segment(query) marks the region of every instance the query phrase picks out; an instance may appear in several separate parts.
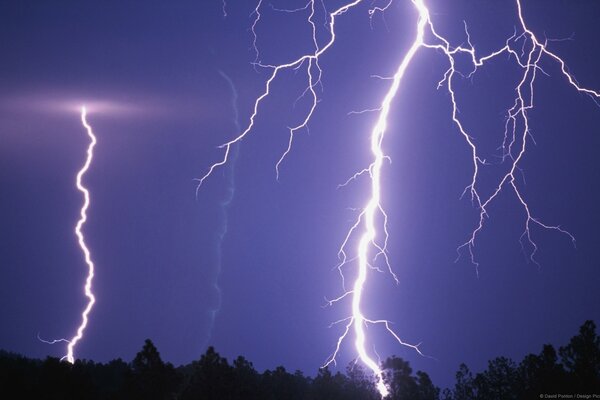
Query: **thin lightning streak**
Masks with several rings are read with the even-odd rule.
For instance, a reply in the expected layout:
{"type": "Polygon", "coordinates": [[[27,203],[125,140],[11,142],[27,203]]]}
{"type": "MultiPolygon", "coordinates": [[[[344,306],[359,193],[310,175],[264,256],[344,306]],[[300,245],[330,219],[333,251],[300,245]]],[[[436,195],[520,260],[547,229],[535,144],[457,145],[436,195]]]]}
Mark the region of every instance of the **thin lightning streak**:
{"type": "Polygon", "coordinates": [[[95,297],[92,291],[92,284],[94,276],[94,264],[92,260],[90,251],[87,246],[82,230],[87,220],[87,212],[90,202],[90,195],[88,189],[83,185],[82,181],[91,164],[93,157],[93,151],[97,141],[92,129],[87,120],[87,112],[84,105],[81,109],[81,121],[85,129],[90,140],[87,150],[87,157],[83,166],[76,176],[76,187],[84,195],[84,203],[80,211],[80,217],[75,228],[75,233],[78,239],[78,243],[83,253],[88,269],[88,273],[84,288],[85,295],[88,299],[88,303],[81,315],[82,321],[78,328],[74,337],[68,340],[67,353],[66,358],[68,362],[74,363],[74,350],[77,343],[83,338],[84,332],[88,324],[88,317],[95,303],[95,297]]]}
{"type": "MultiPolygon", "coordinates": [[[[215,280],[212,285],[217,295],[217,304],[214,309],[209,310],[210,316],[210,325],[208,331],[207,341],[210,339],[216,316],[221,307],[222,293],[219,283],[219,278],[222,267],[222,247],[224,238],[228,231],[228,209],[235,195],[235,165],[239,152],[240,142],[232,147],[232,153],[228,168],[225,172],[225,177],[228,181],[227,193],[220,204],[221,208],[221,212],[222,224],[220,229],[217,233],[217,268],[215,280]]],[[[238,93],[232,79],[222,71],[218,71],[220,75],[228,84],[231,94],[231,106],[233,110],[233,121],[236,132],[240,132],[241,128],[239,122],[239,114],[237,105],[238,97],[238,93]]]]}
{"type": "MultiPolygon", "coordinates": [[[[307,125],[317,105],[318,101],[317,95],[315,91],[315,85],[319,84],[321,80],[321,75],[322,71],[317,58],[308,60],[307,72],[308,86],[302,95],[303,96],[309,91],[312,99],[310,109],[301,123],[293,127],[289,128],[289,133],[288,146],[280,158],[275,165],[276,173],[276,179],[279,179],[280,167],[281,164],[292,148],[294,136],[297,131],[307,127],[307,125]],[[317,74],[315,78],[312,71],[313,65],[314,65],[317,71],[317,74]]],[[[312,29],[312,38],[315,54],[319,51],[319,48],[317,38],[317,29],[313,19],[315,14],[315,7],[314,0],[312,0],[303,8],[298,10],[298,11],[306,9],[310,6],[310,13],[307,19],[312,29]]]]}
{"type": "MultiPolygon", "coordinates": [[[[42,338],[39,333],[38,333],[37,337],[39,341],[51,345],[59,343],[69,343],[69,340],[62,338],[61,339],[47,340],[42,338]]],[[[64,359],[66,356],[62,358],[64,359]]]]}
{"type": "Polygon", "coordinates": [[[254,65],[258,65],[260,55],[257,44],[258,38],[256,31],[256,27],[259,22],[261,18],[260,8],[263,0],[259,0],[256,7],[250,15],[250,16],[254,15],[254,19],[251,27],[252,37],[253,39],[252,44],[252,48],[255,54],[254,65]]]}
{"type": "MultiPolygon", "coordinates": [[[[412,348],[422,355],[418,345],[407,344],[391,329],[389,320],[369,320],[362,312],[361,307],[369,270],[382,271],[371,263],[381,256],[389,272],[398,283],[398,278],[392,271],[387,254],[387,216],[381,204],[381,171],[386,157],[382,146],[393,101],[399,92],[402,81],[418,50],[424,48],[437,50],[447,58],[449,66],[438,85],[449,91],[452,111],[451,118],[470,150],[473,168],[470,183],[462,194],[469,194],[472,202],[479,212],[479,222],[466,242],[457,248],[460,257],[462,248],[467,248],[472,262],[478,268],[473,251],[477,236],[483,228],[489,206],[505,188],[510,187],[525,212],[525,228],[521,240],[526,239],[533,249],[529,257],[534,263],[538,248],[531,234],[531,225],[564,233],[575,243],[573,235],[560,227],[546,224],[533,216],[530,206],[516,184],[515,171],[520,171],[519,164],[526,152],[527,140],[534,140],[530,132],[528,114],[534,103],[534,85],[538,72],[546,74],[539,64],[543,55],[559,63],[563,75],[576,90],[591,97],[598,103],[600,92],[582,87],[569,72],[564,61],[546,47],[547,42],[542,43],[526,25],[523,15],[520,0],[516,0],[521,32],[508,38],[503,47],[485,56],[478,56],[465,23],[465,31],[468,46],[454,47],[436,31],[424,0],[411,0],[418,14],[415,39],[401,61],[394,75],[388,78],[376,77],[392,81],[378,109],[364,110],[378,112],[376,123],[371,131],[370,150],[374,159],[369,166],[353,175],[342,187],[360,176],[368,175],[370,179],[370,198],[347,233],[338,253],[341,262],[336,266],[342,279],[343,294],[332,300],[326,300],[329,305],[350,297],[352,304],[352,315],[336,322],[331,326],[344,323],[345,328],[325,366],[334,363],[344,341],[352,331],[355,337],[355,348],[359,358],[374,373],[377,388],[383,398],[390,392],[385,384],[383,371],[367,351],[367,336],[364,328],[369,324],[382,325],[401,344],[412,348]],[[508,110],[502,149],[502,161],[508,161],[508,172],[500,178],[491,195],[483,197],[478,190],[480,171],[489,164],[482,158],[473,138],[459,117],[457,94],[455,90],[456,77],[466,77],[455,68],[456,58],[458,54],[468,55],[474,67],[468,78],[489,61],[501,55],[508,55],[522,69],[522,76],[516,87],[514,105],[508,110]],[[357,261],[357,275],[351,289],[347,289],[343,269],[357,261]],[[352,251],[348,248],[358,234],[358,247],[352,251]],[[434,40],[433,44],[425,41],[426,31],[434,40]]],[[[307,126],[318,104],[314,87],[321,82],[322,71],[319,65],[320,58],[336,41],[335,23],[337,18],[362,2],[358,0],[349,3],[328,14],[328,29],[329,39],[321,48],[318,43],[316,29],[313,19],[315,9],[313,0],[305,7],[285,12],[299,12],[310,8],[311,12],[307,20],[313,30],[314,53],[305,54],[289,63],[270,65],[258,61],[257,37],[255,29],[260,19],[260,0],[254,12],[256,16],[252,25],[253,43],[256,55],[255,65],[272,71],[266,82],[264,91],[257,97],[249,123],[239,135],[221,146],[225,151],[222,159],[210,167],[207,173],[198,180],[197,191],[214,170],[229,162],[231,147],[245,138],[252,130],[263,100],[269,96],[271,85],[281,71],[307,66],[307,86],[304,94],[310,93],[312,102],[301,123],[290,129],[288,145],[276,165],[276,176],[279,177],[279,166],[291,150],[295,131],[307,126]]],[[[369,15],[387,10],[393,2],[389,1],[385,6],[371,9],[369,15]]]]}

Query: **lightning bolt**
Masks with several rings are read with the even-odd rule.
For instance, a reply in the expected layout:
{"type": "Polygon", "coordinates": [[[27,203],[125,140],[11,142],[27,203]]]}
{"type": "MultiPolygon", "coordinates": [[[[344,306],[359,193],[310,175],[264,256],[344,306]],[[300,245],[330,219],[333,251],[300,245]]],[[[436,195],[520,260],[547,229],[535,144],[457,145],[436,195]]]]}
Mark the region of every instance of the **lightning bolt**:
{"type": "Polygon", "coordinates": [[[83,184],[83,179],[91,164],[93,159],[93,151],[97,141],[96,137],[93,132],[92,128],[87,121],[87,109],[83,105],[80,110],[81,116],[81,122],[86,131],[89,141],[86,153],[86,158],[84,164],[78,172],[76,176],[76,187],[83,195],[84,201],[80,210],[80,216],[76,224],[74,231],[78,241],[78,244],[84,256],[85,262],[88,268],[88,272],[84,287],[84,293],[88,300],[87,304],[81,315],[81,322],[76,331],[76,334],[70,339],[60,338],[62,339],[48,340],[42,339],[38,332],[38,339],[42,342],[49,344],[54,344],[63,342],[67,344],[67,354],[60,359],[65,359],[72,364],[74,363],[74,352],[76,344],[82,339],[89,320],[89,315],[96,301],[92,288],[95,268],[94,263],[91,257],[91,253],[86,243],[82,230],[87,220],[87,213],[90,203],[90,195],[89,191],[83,184]]]}
{"type": "MultiPolygon", "coordinates": [[[[547,41],[541,42],[525,23],[520,0],[515,0],[520,25],[502,47],[486,55],[479,55],[472,43],[466,22],[464,26],[467,45],[454,46],[437,32],[424,0],[411,0],[418,15],[415,38],[407,52],[403,56],[379,107],[365,111],[377,112],[378,116],[370,135],[370,151],[373,157],[370,165],[352,176],[343,186],[365,175],[370,178],[370,197],[346,235],[338,253],[340,261],[337,267],[342,279],[343,294],[327,303],[331,305],[347,298],[351,299],[351,315],[332,324],[344,324],[345,328],[325,366],[334,363],[344,341],[350,333],[354,332],[356,356],[374,373],[377,389],[383,398],[389,394],[384,378],[384,372],[367,350],[367,335],[364,328],[370,324],[383,326],[399,344],[412,348],[422,356],[419,346],[404,342],[391,328],[388,320],[370,319],[362,313],[364,291],[370,271],[383,271],[375,262],[381,258],[388,272],[397,283],[398,278],[391,268],[387,252],[388,233],[387,216],[381,203],[381,173],[384,163],[389,157],[385,155],[383,144],[393,101],[400,92],[402,82],[418,51],[423,48],[437,51],[447,59],[449,66],[438,84],[438,88],[445,88],[450,95],[451,118],[470,150],[473,170],[470,181],[462,195],[468,194],[479,215],[478,223],[464,243],[457,248],[459,258],[466,248],[478,274],[478,265],[474,253],[476,239],[483,228],[490,206],[503,190],[509,190],[515,195],[525,213],[524,231],[520,238],[522,245],[524,240],[533,248],[529,256],[535,264],[538,247],[532,236],[533,225],[562,233],[575,243],[574,235],[558,226],[546,224],[534,215],[517,183],[516,172],[526,152],[528,141],[532,140],[528,113],[534,107],[534,83],[539,73],[546,73],[539,64],[542,58],[547,57],[558,63],[562,74],[569,84],[579,92],[588,95],[598,102],[600,92],[582,87],[570,73],[563,59],[547,48],[547,41]],[[495,188],[489,196],[482,195],[479,186],[480,171],[488,165],[458,114],[458,100],[454,85],[457,78],[466,77],[455,68],[457,55],[468,55],[473,68],[467,78],[471,76],[487,63],[501,55],[508,55],[521,69],[522,75],[516,87],[513,106],[507,110],[501,161],[507,165],[507,172],[494,184],[495,188]],[[350,289],[346,289],[345,268],[355,267],[356,275],[350,289]],[[350,246],[357,242],[356,248],[350,246]]],[[[242,140],[252,131],[262,103],[270,94],[271,85],[282,71],[306,69],[307,85],[301,96],[310,96],[311,103],[301,119],[289,129],[288,145],[274,168],[278,179],[281,165],[291,150],[295,133],[307,128],[318,102],[317,88],[321,83],[322,71],[319,64],[320,58],[334,45],[336,38],[335,25],[337,18],[360,4],[363,0],[352,1],[328,14],[327,30],[329,39],[320,47],[315,22],[315,0],[309,0],[304,7],[292,10],[277,10],[289,12],[308,12],[307,22],[311,25],[314,50],[287,63],[273,65],[262,63],[257,46],[256,26],[260,20],[261,0],[253,12],[254,20],[251,28],[255,55],[254,65],[271,71],[262,93],[256,98],[249,123],[239,135],[221,146],[225,151],[222,159],[210,166],[207,173],[198,180],[198,189],[214,170],[229,162],[233,146],[242,140]]],[[[382,7],[375,7],[369,10],[370,19],[377,12],[385,13],[392,4],[391,0],[382,7]]]]}
{"type": "Polygon", "coordinates": [[[228,15],[227,10],[227,2],[224,0],[222,0],[222,8],[223,18],[227,18],[228,15]]]}
{"type": "Polygon", "coordinates": [[[83,184],[83,178],[92,163],[93,157],[93,151],[97,141],[91,126],[87,123],[87,111],[85,105],[80,108],[81,116],[81,122],[90,141],[89,142],[86,153],[86,159],[83,166],[78,172],[76,176],[76,188],[82,193],[84,200],[83,204],[80,210],[80,217],[76,224],[74,231],[77,238],[79,246],[84,256],[85,262],[88,268],[88,272],[84,287],[84,293],[88,300],[87,304],[81,315],[81,322],[76,331],[76,334],[70,339],[60,339],[48,341],[40,338],[38,333],[38,339],[44,343],[53,344],[61,342],[67,343],[67,354],[61,360],[65,359],[73,365],[75,359],[74,352],[77,343],[82,339],[89,320],[89,315],[95,303],[95,297],[92,291],[92,284],[94,276],[94,264],[82,230],[87,220],[87,213],[90,203],[90,194],[87,188],[83,184]]]}
{"type": "Polygon", "coordinates": [[[66,359],[69,363],[73,364],[75,359],[74,352],[77,343],[82,339],[89,320],[89,315],[96,301],[92,288],[92,284],[94,276],[94,264],[82,230],[87,220],[87,213],[90,203],[90,194],[87,188],[83,184],[83,179],[91,164],[93,159],[93,151],[97,141],[91,126],[87,123],[87,111],[85,105],[80,108],[81,116],[81,122],[90,141],[89,142],[86,153],[86,159],[83,166],[78,172],[76,176],[76,188],[82,193],[84,200],[83,204],[80,210],[80,216],[75,227],[74,232],[78,240],[79,246],[84,256],[85,262],[88,268],[88,272],[84,287],[84,293],[88,300],[87,304],[81,315],[81,322],[76,331],[76,334],[70,339],[43,340],[38,333],[38,339],[43,342],[49,344],[54,344],[62,342],[67,343],[67,354],[61,360],[66,359]]]}
{"type": "Polygon", "coordinates": [[[90,141],[86,152],[87,156],[84,165],[79,171],[76,177],[76,188],[83,194],[84,202],[80,211],[80,217],[75,227],[75,233],[78,239],[79,246],[84,256],[85,262],[88,268],[88,273],[84,287],[84,293],[88,300],[87,304],[81,315],[81,323],[77,329],[76,334],[69,340],[66,358],[70,363],[74,363],[74,350],[77,343],[83,338],[84,332],[88,324],[88,317],[95,303],[95,297],[92,291],[92,285],[95,269],[89,248],[88,249],[82,229],[87,220],[87,212],[90,202],[90,195],[88,189],[83,185],[82,181],[91,164],[93,157],[93,151],[97,141],[91,126],[87,123],[87,111],[85,106],[81,106],[81,122],[85,129],[90,141]]]}

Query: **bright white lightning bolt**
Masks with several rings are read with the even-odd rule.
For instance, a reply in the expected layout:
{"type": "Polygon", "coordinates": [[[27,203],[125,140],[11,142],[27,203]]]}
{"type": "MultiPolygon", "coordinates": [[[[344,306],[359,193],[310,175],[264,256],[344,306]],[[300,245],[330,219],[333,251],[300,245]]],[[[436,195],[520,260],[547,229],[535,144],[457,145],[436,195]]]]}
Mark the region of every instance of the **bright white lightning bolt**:
{"type": "MultiPolygon", "coordinates": [[[[334,352],[325,365],[334,364],[342,343],[352,329],[355,336],[355,346],[359,359],[370,368],[375,376],[377,388],[383,398],[389,393],[384,381],[383,371],[366,350],[365,324],[381,324],[400,344],[411,347],[421,354],[418,346],[403,342],[397,334],[391,330],[389,321],[368,319],[362,312],[361,307],[365,285],[371,269],[380,270],[373,264],[378,257],[382,257],[391,275],[398,281],[390,266],[386,251],[388,238],[387,227],[387,216],[381,204],[381,170],[386,157],[382,146],[392,102],[398,93],[405,73],[420,48],[438,49],[448,60],[450,66],[437,86],[446,88],[450,94],[452,109],[452,119],[471,150],[473,169],[471,181],[464,191],[470,193],[473,203],[479,211],[479,222],[467,241],[456,250],[460,253],[465,246],[470,254],[472,263],[477,266],[473,251],[478,233],[483,229],[484,221],[488,214],[488,207],[508,185],[518,199],[526,214],[524,232],[520,239],[526,238],[533,249],[529,257],[534,263],[537,246],[531,236],[531,224],[564,233],[574,241],[574,236],[558,226],[547,225],[531,214],[530,207],[515,182],[515,174],[526,151],[527,140],[531,139],[527,112],[533,108],[535,78],[538,72],[545,73],[539,65],[542,56],[547,56],[559,63],[562,73],[574,88],[596,99],[600,98],[600,93],[580,86],[568,71],[564,61],[539,41],[532,31],[528,29],[523,16],[520,0],[516,0],[521,33],[511,36],[502,48],[487,55],[478,57],[465,25],[468,46],[453,47],[448,40],[436,32],[424,0],[411,0],[418,13],[416,37],[391,79],[391,84],[379,107],[373,110],[379,113],[376,123],[371,132],[370,149],[374,159],[370,165],[350,178],[344,185],[357,178],[368,173],[370,180],[370,198],[343,241],[339,254],[341,261],[338,267],[345,287],[345,280],[342,268],[357,260],[357,275],[351,289],[327,303],[332,304],[348,297],[352,299],[352,315],[335,323],[346,323],[344,332],[339,338],[334,352]],[[503,161],[509,160],[508,172],[501,177],[490,197],[480,196],[477,185],[480,171],[486,164],[472,138],[459,118],[457,96],[453,85],[457,75],[462,76],[455,68],[457,54],[469,55],[473,65],[472,75],[487,62],[502,54],[509,54],[523,71],[522,77],[515,89],[515,103],[508,111],[503,146],[503,161]],[[350,242],[358,234],[358,247],[348,256],[350,242]],[[429,44],[424,36],[429,33],[434,42],[429,44]]],[[[266,83],[264,92],[256,99],[249,124],[237,137],[221,146],[226,149],[223,158],[211,166],[206,174],[200,178],[198,188],[214,170],[228,162],[232,146],[242,140],[253,128],[260,104],[269,96],[271,85],[281,71],[306,66],[307,76],[307,86],[302,96],[309,94],[313,102],[300,123],[289,129],[288,145],[275,167],[278,178],[280,165],[292,147],[294,135],[298,130],[306,128],[317,106],[317,96],[315,87],[321,83],[322,70],[319,65],[320,58],[335,42],[335,19],[363,1],[357,0],[349,3],[330,13],[328,26],[329,39],[323,47],[319,46],[314,22],[315,0],[310,0],[305,7],[288,11],[293,12],[311,10],[307,21],[312,27],[314,53],[306,54],[288,63],[276,65],[262,64],[256,45],[256,26],[260,18],[261,0],[254,11],[255,19],[252,25],[253,43],[256,56],[254,65],[273,70],[266,83]]],[[[384,7],[377,7],[370,10],[370,17],[376,12],[385,12],[391,4],[390,0],[384,7]]]]}
{"type": "Polygon", "coordinates": [[[81,122],[85,129],[90,141],[87,148],[85,163],[76,175],[76,188],[83,194],[84,200],[83,204],[80,210],[80,217],[76,224],[74,231],[77,237],[79,246],[84,256],[85,262],[88,268],[88,272],[84,287],[84,293],[88,300],[87,304],[81,315],[81,322],[76,331],[76,334],[70,339],[61,339],[49,341],[39,339],[50,344],[61,342],[67,342],[67,354],[61,359],[66,359],[69,363],[74,363],[74,352],[76,344],[83,338],[84,332],[88,324],[89,315],[95,303],[95,297],[92,291],[92,284],[94,276],[94,265],[89,248],[88,249],[82,229],[87,220],[87,213],[90,203],[90,194],[87,188],[83,185],[82,181],[92,162],[93,156],[93,151],[97,141],[92,129],[87,120],[87,111],[85,106],[81,106],[81,122]]]}

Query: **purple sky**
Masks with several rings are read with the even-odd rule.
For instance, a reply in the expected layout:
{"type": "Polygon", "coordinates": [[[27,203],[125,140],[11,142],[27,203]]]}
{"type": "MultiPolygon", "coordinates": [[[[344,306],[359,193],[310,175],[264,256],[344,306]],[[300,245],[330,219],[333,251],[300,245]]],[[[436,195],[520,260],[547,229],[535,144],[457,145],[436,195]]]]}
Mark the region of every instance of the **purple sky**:
{"type": "MultiPolygon", "coordinates": [[[[85,180],[93,198],[84,230],[98,270],[94,284],[97,300],[86,335],[75,350],[77,357],[103,361],[118,357],[130,360],[149,336],[167,360],[179,365],[198,358],[210,343],[227,358],[243,354],[260,370],[280,365],[313,374],[332,351],[342,326],[327,326],[349,314],[348,302],[324,309],[325,299],[342,293],[336,266],[338,249],[368,193],[367,179],[338,190],[337,186],[369,163],[368,139],[376,114],[346,115],[351,111],[377,107],[390,83],[370,75],[391,76],[414,37],[416,15],[409,1],[396,0],[386,13],[369,20],[369,1],[338,19],[336,45],[321,59],[323,90],[308,132],[301,132],[276,181],[274,166],[287,145],[287,127],[300,122],[309,103],[305,99],[293,104],[305,88],[304,71],[284,73],[272,86],[272,96],[262,104],[254,131],[242,142],[234,164],[215,173],[195,197],[196,179],[223,155],[219,145],[237,135],[231,87],[220,71],[230,78],[238,92],[239,123],[246,127],[254,102],[269,75],[252,67],[251,1],[230,1],[224,19],[220,0],[144,3],[129,1],[44,3],[27,1],[0,4],[0,273],[0,348],[35,357],[64,356],[64,346],[41,344],[36,335],[49,339],[73,336],[85,303],[82,290],[86,270],[73,231],[82,200],[73,183],[88,144],[75,107],[83,101],[92,107],[88,118],[98,137],[95,159],[85,180]],[[218,279],[221,299],[213,286],[218,279]]],[[[548,343],[564,345],[586,318],[600,322],[600,230],[597,150],[600,145],[600,107],[568,85],[554,62],[541,62],[546,73],[536,81],[536,108],[530,112],[530,125],[537,144],[530,143],[518,182],[536,217],[569,230],[577,239],[576,250],[567,236],[533,227],[540,267],[530,263],[519,242],[525,215],[513,193],[505,192],[492,207],[475,249],[480,275],[464,255],[455,263],[457,246],[466,241],[479,217],[468,198],[459,199],[473,172],[468,147],[453,124],[448,92],[435,89],[447,67],[447,60],[436,51],[422,49],[408,71],[393,112],[384,146],[393,163],[385,165],[383,202],[389,215],[389,257],[401,284],[378,274],[367,289],[365,310],[375,317],[391,319],[398,334],[438,360],[424,359],[376,329],[369,329],[381,357],[397,354],[430,374],[437,385],[449,386],[460,361],[477,370],[498,354],[518,359],[548,343]]],[[[549,42],[549,48],[563,57],[582,86],[600,89],[598,45],[599,2],[523,1],[524,16],[538,37],[573,39],[549,42]]],[[[518,71],[505,56],[457,85],[462,119],[491,162],[495,162],[518,71]]],[[[436,1],[428,2],[436,28],[456,45],[466,43],[462,20],[468,24],[472,42],[483,54],[502,46],[519,22],[513,2],[436,1]]],[[[265,2],[257,33],[263,63],[287,62],[311,48],[311,37],[305,14],[280,13],[265,2]]],[[[341,349],[341,369],[355,356],[350,341],[341,349]]],[[[492,167],[483,176],[483,191],[490,191],[498,170],[492,167]]],[[[303,1],[272,1],[274,7],[301,8],[303,1]]],[[[320,13],[321,41],[328,39],[320,13]]],[[[344,2],[326,1],[330,11],[344,2]]],[[[466,58],[458,67],[470,71],[466,58]]]]}

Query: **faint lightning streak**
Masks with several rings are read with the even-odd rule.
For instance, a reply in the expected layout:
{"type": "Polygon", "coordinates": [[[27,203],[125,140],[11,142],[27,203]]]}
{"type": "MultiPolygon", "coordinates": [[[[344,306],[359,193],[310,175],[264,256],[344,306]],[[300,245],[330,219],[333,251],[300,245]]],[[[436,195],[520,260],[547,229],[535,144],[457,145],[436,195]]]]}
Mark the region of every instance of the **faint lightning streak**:
{"type": "Polygon", "coordinates": [[[366,109],[359,111],[351,111],[346,114],[348,115],[359,115],[371,112],[379,112],[382,110],[378,108],[374,109],[366,109]]]}
{"type": "Polygon", "coordinates": [[[80,211],[80,217],[75,228],[75,233],[78,239],[78,243],[84,255],[85,261],[88,267],[88,273],[84,289],[85,295],[88,299],[87,305],[81,315],[82,321],[78,328],[75,336],[68,341],[66,360],[74,364],[74,350],[77,343],[83,338],[84,332],[88,324],[88,317],[95,303],[95,297],[92,291],[92,283],[94,276],[94,264],[92,260],[90,251],[86,244],[82,229],[87,220],[87,212],[90,202],[90,195],[88,189],[83,185],[82,181],[91,164],[93,157],[93,150],[97,141],[92,129],[87,120],[87,112],[84,105],[81,109],[81,121],[85,129],[90,140],[87,150],[87,157],[83,166],[76,176],[76,187],[84,195],[84,203],[80,211]]]}
{"type": "Polygon", "coordinates": [[[391,5],[393,1],[394,0],[387,0],[387,3],[383,6],[376,6],[372,8],[368,11],[371,29],[373,29],[373,18],[376,13],[381,13],[384,23],[387,29],[387,23],[385,20],[385,13],[391,5]]]}
{"type": "Polygon", "coordinates": [[[284,9],[275,7],[273,4],[270,4],[270,7],[275,11],[289,13],[294,13],[305,10],[314,2],[310,1],[305,6],[294,9],[284,9]]]}
{"type": "MultiPolygon", "coordinates": [[[[212,333],[212,329],[215,321],[216,315],[220,309],[222,297],[222,292],[218,282],[222,267],[222,251],[223,241],[228,231],[228,215],[227,211],[235,195],[235,166],[239,151],[240,143],[236,143],[232,148],[232,155],[225,174],[228,181],[227,193],[221,202],[221,212],[222,224],[220,229],[217,233],[217,270],[215,279],[213,286],[217,294],[217,304],[214,309],[209,310],[211,318],[207,340],[209,340],[212,333]]],[[[239,122],[239,113],[237,105],[238,99],[238,93],[232,79],[225,73],[219,70],[218,72],[223,79],[227,82],[231,93],[231,106],[233,110],[233,121],[237,133],[241,128],[239,122]]]]}

